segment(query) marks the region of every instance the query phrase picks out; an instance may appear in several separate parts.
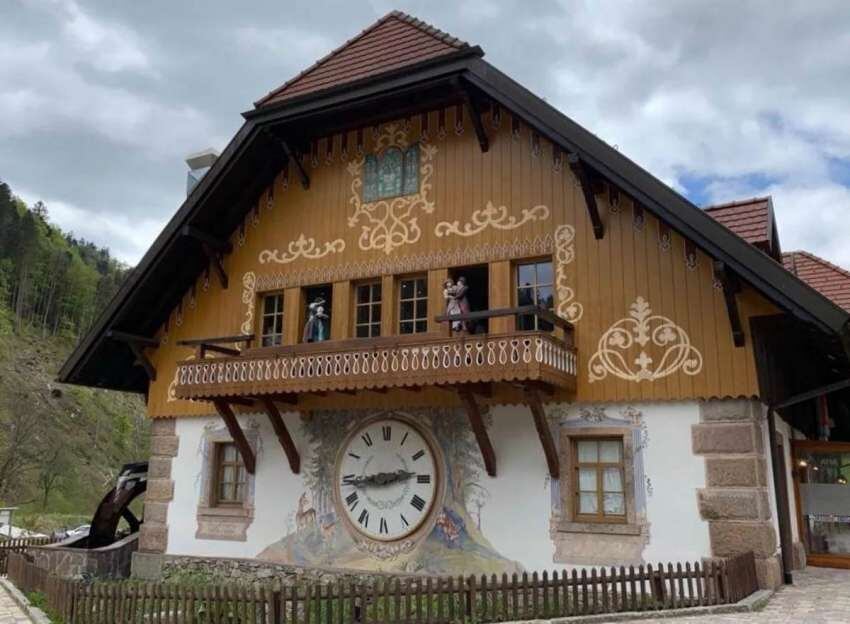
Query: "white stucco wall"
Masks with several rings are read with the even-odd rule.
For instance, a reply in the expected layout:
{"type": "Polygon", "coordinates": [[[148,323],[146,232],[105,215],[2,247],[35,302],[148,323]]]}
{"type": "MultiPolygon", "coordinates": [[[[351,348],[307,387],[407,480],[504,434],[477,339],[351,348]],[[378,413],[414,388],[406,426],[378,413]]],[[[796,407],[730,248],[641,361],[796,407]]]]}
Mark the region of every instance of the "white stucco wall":
{"type": "MultiPolygon", "coordinates": [[[[173,463],[174,497],[168,512],[168,553],[203,556],[253,557],[289,532],[300,495],[305,491],[303,476],[293,475],[266,416],[262,415],[240,416],[243,427],[254,422],[260,433],[255,482],[255,514],[245,542],[196,539],[196,515],[203,472],[202,440],[205,426],[223,426],[219,417],[186,418],[177,420],[176,432],[180,439],[178,454],[173,463]]],[[[530,570],[552,569],[555,547],[549,533],[553,496],[543,453],[529,411],[525,407],[507,406],[491,409],[492,423],[489,430],[497,458],[497,477],[491,479],[483,471],[479,482],[490,494],[481,516],[481,531],[496,552],[530,570]]],[[[643,452],[644,470],[647,480],[646,513],[650,528],[650,540],[643,553],[646,562],[696,560],[710,554],[708,525],[698,515],[696,490],[705,486],[705,461],[691,452],[691,426],[700,421],[697,402],[631,404],[645,424],[647,443],[643,452]]],[[[302,457],[302,467],[313,457],[296,413],[283,415],[302,457]]],[[[560,413],[576,415],[588,405],[559,406],[560,413]]],[[[595,406],[616,417],[625,405],[595,406]]],[[[557,441],[557,426],[553,421],[553,432],[557,441]]]]}

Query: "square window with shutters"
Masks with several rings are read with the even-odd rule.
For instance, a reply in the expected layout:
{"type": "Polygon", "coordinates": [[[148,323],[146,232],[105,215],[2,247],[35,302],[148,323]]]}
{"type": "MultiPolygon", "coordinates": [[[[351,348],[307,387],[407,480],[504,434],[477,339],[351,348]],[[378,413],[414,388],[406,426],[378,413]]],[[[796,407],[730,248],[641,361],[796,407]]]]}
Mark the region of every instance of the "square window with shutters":
{"type": "Polygon", "coordinates": [[[260,342],[261,346],[277,346],[282,344],[283,340],[283,295],[280,293],[263,296],[260,333],[260,342]]]}
{"type": "Polygon", "coordinates": [[[398,292],[399,302],[399,309],[398,313],[400,334],[426,333],[427,329],[427,314],[428,302],[427,279],[424,275],[407,278],[402,278],[399,282],[398,292]]]}
{"type": "Polygon", "coordinates": [[[382,289],[381,282],[370,282],[356,285],[355,289],[354,314],[354,336],[360,338],[380,337],[381,333],[382,289]]]}
{"type": "MultiPolygon", "coordinates": [[[[516,306],[536,305],[549,310],[554,310],[553,270],[552,262],[548,260],[518,264],[515,266],[516,306]]],[[[517,317],[517,329],[521,331],[550,331],[554,329],[552,324],[533,315],[523,315],[517,317]]]]}
{"type": "Polygon", "coordinates": [[[572,452],[573,479],[571,484],[575,501],[573,508],[576,522],[627,522],[626,502],[623,443],[622,438],[574,438],[572,452]]]}
{"type": "Polygon", "coordinates": [[[212,498],[214,506],[237,506],[242,505],[245,499],[246,473],[241,456],[235,444],[230,442],[215,443],[215,454],[212,498]]]}

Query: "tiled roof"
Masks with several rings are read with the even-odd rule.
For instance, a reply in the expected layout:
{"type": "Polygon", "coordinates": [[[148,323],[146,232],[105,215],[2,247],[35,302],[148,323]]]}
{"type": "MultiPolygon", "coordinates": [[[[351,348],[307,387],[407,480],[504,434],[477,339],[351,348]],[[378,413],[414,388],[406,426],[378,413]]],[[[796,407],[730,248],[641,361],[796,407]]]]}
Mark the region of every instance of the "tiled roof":
{"type": "Polygon", "coordinates": [[[770,244],[771,234],[770,197],[761,197],[737,201],[711,206],[705,209],[713,218],[751,244],[758,246],[770,244]]]}
{"type": "Polygon", "coordinates": [[[850,272],[811,253],[804,251],[794,251],[781,255],[785,268],[845,310],[850,311],[850,272]]]}
{"type": "Polygon", "coordinates": [[[399,11],[393,11],[386,15],[338,48],[281,86],[254,103],[258,107],[271,105],[307,93],[322,90],[431,59],[469,47],[467,43],[449,35],[418,19],[399,11]]]}

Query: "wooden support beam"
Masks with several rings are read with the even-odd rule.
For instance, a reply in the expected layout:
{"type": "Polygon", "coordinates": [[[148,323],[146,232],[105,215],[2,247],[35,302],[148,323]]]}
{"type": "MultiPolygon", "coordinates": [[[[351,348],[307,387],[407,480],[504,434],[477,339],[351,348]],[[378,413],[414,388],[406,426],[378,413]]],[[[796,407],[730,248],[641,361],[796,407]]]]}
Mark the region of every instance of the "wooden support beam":
{"type": "Polygon", "coordinates": [[[250,407],[254,406],[255,402],[255,399],[251,397],[242,397],[232,396],[225,399],[228,404],[250,407]]]}
{"type": "Polygon", "coordinates": [[[482,154],[488,152],[489,148],[489,141],[481,117],[481,111],[477,101],[468,91],[466,91],[465,100],[466,106],[472,122],[482,154]]]}
{"type": "Polygon", "coordinates": [[[243,460],[243,463],[248,473],[255,474],[256,461],[254,453],[240,425],[230,406],[227,401],[220,399],[213,400],[216,409],[223,420],[243,460]]]}
{"type": "Polygon", "coordinates": [[[182,235],[188,237],[193,238],[205,244],[218,253],[223,254],[231,253],[232,249],[232,244],[227,240],[223,240],[207,233],[194,226],[186,225],[181,230],[182,235]]]}
{"type": "Polygon", "coordinates": [[[202,243],[202,247],[209,260],[222,288],[226,290],[228,287],[228,278],[223,266],[222,255],[216,251],[206,243],[202,243]]]}
{"type": "Polygon", "coordinates": [[[203,359],[208,351],[230,356],[237,356],[241,355],[241,350],[216,345],[203,343],[197,346],[197,355],[198,359],[203,359]]]}
{"type": "Polygon", "coordinates": [[[300,474],[300,456],[277,407],[271,399],[267,398],[260,399],[270,420],[278,440],[286,455],[293,474],[300,474]]]}
{"type": "Polygon", "coordinates": [[[300,158],[297,155],[286,140],[282,139],[270,131],[267,131],[268,136],[278,143],[284,152],[288,161],[291,161],[294,165],[302,186],[304,190],[308,190],[310,186],[309,176],[304,168],[300,158]]]}
{"type": "Polygon", "coordinates": [[[714,277],[720,283],[722,287],[733,339],[733,342],[736,347],[742,347],[745,343],[745,336],[741,320],[737,303],[737,295],[741,289],[740,282],[737,277],[722,260],[714,260],[714,277]]]}
{"type": "Polygon", "coordinates": [[[527,401],[533,417],[534,422],[545,456],[550,477],[557,480],[560,476],[559,456],[546,417],[539,389],[534,386],[528,386],[525,391],[527,401]]]}
{"type": "Polygon", "coordinates": [[[144,348],[157,348],[159,345],[159,340],[146,337],[113,330],[109,330],[106,335],[110,338],[117,341],[125,343],[131,350],[135,358],[134,364],[141,366],[144,370],[149,380],[156,381],[156,370],[150,360],[144,352],[144,348]]]}
{"type": "Polygon", "coordinates": [[[137,532],[139,530],[141,523],[132,511],[128,507],[121,511],[122,517],[126,520],[130,528],[130,532],[133,533],[137,532]]]}
{"type": "Polygon", "coordinates": [[[576,175],[581,187],[593,227],[594,235],[597,240],[601,240],[604,236],[604,226],[601,219],[595,197],[593,182],[587,168],[577,154],[571,153],[566,157],[572,171],[576,175]]]}
{"type": "Polygon", "coordinates": [[[467,389],[461,387],[458,391],[460,398],[466,409],[472,430],[481,452],[487,474],[492,477],[496,477],[496,456],[483,421],[480,409],[476,401],[473,393],[467,389]]]}

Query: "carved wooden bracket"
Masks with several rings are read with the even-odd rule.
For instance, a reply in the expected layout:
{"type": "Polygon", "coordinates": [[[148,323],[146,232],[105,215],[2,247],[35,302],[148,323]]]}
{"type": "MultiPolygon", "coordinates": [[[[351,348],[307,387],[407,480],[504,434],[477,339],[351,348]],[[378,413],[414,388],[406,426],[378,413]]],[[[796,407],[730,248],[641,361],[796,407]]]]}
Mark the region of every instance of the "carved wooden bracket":
{"type": "Polygon", "coordinates": [[[228,285],[228,279],[223,267],[223,256],[232,251],[232,244],[228,241],[219,239],[193,226],[184,226],[181,231],[182,235],[193,238],[199,241],[205,254],[208,258],[217,277],[223,289],[227,289],[228,285]]]}
{"type": "Polygon", "coordinates": [[[221,400],[215,400],[213,403],[218,413],[223,420],[242,458],[246,471],[251,474],[255,474],[256,460],[254,453],[241,427],[228,402],[221,400]]]}
{"type": "Polygon", "coordinates": [[[481,117],[480,106],[474,97],[467,91],[465,97],[466,106],[470,116],[482,154],[488,152],[489,148],[489,141],[481,117]]]}
{"type": "Polygon", "coordinates": [[[715,260],[714,265],[714,277],[722,286],[734,344],[737,348],[745,345],[745,336],[740,317],[737,301],[737,294],[742,289],[738,278],[723,261],[715,260]]]}
{"type": "Polygon", "coordinates": [[[292,438],[278,409],[271,398],[266,397],[261,399],[263,405],[276,434],[281,446],[286,454],[291,469],[294,474],[300,474],[300,456],[296,448],[292,438]]]}
{"type": "Polygon", "coordinates": [[[534,423],[546,458],[549,474],[551,478],[556,479],[560,477],[559,456],[553,439],[552,434],[547,422],[539,388],[530,384],[525,389],[526,398],[533,417],[534,423]]]}
{"type": "Polygon", "coordinates": [[[159,345],[159,340],[151,338],[114,330],[110,330],[106,333],[107,337],[120,342],[124,342],[131,350],[136,359],[135,363],[143,367],[148,378],[151,382],[156,380],[156,370],[144,352],[144,348],[157,348],[159,345]]]}
{"type": "Polygon", "coordinates": [[[488,475],[492,477],[496,477],[496,458],[495,453],[484,424],[480,409],[476,401],[472,389],[461,387],[457,390],[460,398],[466,409],[472,430],[477,442],[482,455],[486,470],[488,475]]]}
{"type": "Polygon", "coordinates": [[[567,158],[570,168],[579,180],[592,224],[595,237],[598,241],[604,237],[604,226],[601,219],[595,197],[594,184],[589,172],[587,168],[576,153],[569,153],[567,158]]]}
{"type": "Polygon", "coordinates": [[[301,160],[286,140],[282,139],[270,131],[266,131],[268,136],[278,143],[286,156],[288,162],[292,162],[294,165],[302,186],[304,190],[308,190],[310,186],[310,180],[308,175],[302,164],[301,160]]]}

